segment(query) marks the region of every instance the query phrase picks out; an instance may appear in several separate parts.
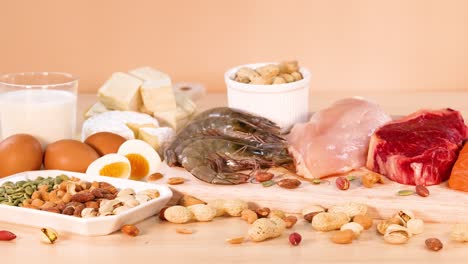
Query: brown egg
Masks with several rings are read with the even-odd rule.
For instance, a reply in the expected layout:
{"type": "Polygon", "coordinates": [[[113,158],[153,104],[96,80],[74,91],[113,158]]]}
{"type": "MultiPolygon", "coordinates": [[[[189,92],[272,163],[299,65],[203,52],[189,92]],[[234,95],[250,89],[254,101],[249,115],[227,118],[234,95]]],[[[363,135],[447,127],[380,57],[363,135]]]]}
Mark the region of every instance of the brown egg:
{"type": "Polygon", "coordinates": [[[118,149],[122,143],[123,143],[127,140],[125,138],[117,134],[112,133],[108,132],[99,132],[88,137],[85,141],[85,143],[89,145],[96,150],[98,154],[102,156],[108,154],[113,153],[117,153],[118,149]]]}
{"type": "Polygon", "coordinates": [[[44,156],[44,165],[45,169],[53,169],[70,171],[79,172],[85,172],[88,166],[95,160],[100,156],[93,148],[86,144],[76,140],[60,140],[53,143],[49,144],[46,148],[44,156]]]}
{"type": "Polygon", "coordinates": [[[0,178],[13,174],[26,171],[35,170],[39,170],[41,167],[43,154],[41,145],[37,139],[30,135],[24,134],[17,134],[11,136],[0,142],[0,178]]]}

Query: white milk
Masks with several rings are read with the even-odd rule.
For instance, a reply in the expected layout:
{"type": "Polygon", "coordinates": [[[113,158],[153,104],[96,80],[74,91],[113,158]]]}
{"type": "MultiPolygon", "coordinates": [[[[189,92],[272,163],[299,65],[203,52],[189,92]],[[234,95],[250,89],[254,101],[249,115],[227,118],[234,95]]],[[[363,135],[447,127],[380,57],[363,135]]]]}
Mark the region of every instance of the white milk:
{"type": "Polygon", "coordinates": [[[62,139],[70,139],[74,137],[76,122],[76,104],[77,100],[76,95],[68,91],[52,90],[43,90],[26,89],[22,90],[0,93],[0,139],[4,139],[14,134],[23,133],[29,134],[35,137],[44,145],[62,139]]]}

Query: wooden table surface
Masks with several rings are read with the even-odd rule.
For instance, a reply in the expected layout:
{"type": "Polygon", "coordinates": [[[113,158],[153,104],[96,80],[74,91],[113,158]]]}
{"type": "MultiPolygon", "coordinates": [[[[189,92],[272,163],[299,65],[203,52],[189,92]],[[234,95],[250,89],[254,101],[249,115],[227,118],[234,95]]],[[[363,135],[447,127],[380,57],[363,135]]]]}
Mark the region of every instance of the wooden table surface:
{"type": "MultiPolygon", "coordinates": [[[[0,230],[9,230],[17,234],[18,238],[10,242],[0,242],[1,263],[35,263],[39,262],[56,263],[213,263],[248,263],[252,262],[287,263],[444,263],[465,263],[468,258],[468,243],[464,244],[450,241],[448,235],[451,226],[447,224],[427,224],[425,232],[410,239],[409,243],[404,245],[388,245],[373,229],[365,232],[350,245],[336,245],[329,241],[330,233],[320,233],[312,230],[310,224],[300,220],[292,230],[288,230],[279,238],[260,243],[249,242],[239,245],[226,244],[225,239],[245,234],[248,227],[246,223],[238,218],[218,218],[209,223],[191,223],[183,226],[196,231],[191,235],[178,234],[175,230],[179,225],[159,221],[155,216],[137,224],[141,231],[141,235],[135,238],[126,236],[118,232],[104,237],[85,237],[71,234],[61,233],[58,242],[52,246],[40,243],[39,229],[0,222],[0,230]],[[431,252],[425,249],[424,240],[429,237],[438,237],[444,244],[444,249],[439,252],[431,252]],[[304,241],[298,246],[289,246],[288,234],[294,231],[300,233],[304,241]]],[[[390,113],[399,115],[406,114],[421,108],[435,108],[448,107],[459,110],[468,118],[468,92],[440,93],[413,93],[341,92],[325,93],[311,92],[311,112],[319,109],[338,99],[348,96],[359,95],[378,102],[390,113]]],[[[197,102],[200,109],[227,104],[225,94],[209,94],[197,102]]],[[[79,125],[82,121],[81,113],[95,101],[95,95],[81,95],[79,99],[79,125]]]]}

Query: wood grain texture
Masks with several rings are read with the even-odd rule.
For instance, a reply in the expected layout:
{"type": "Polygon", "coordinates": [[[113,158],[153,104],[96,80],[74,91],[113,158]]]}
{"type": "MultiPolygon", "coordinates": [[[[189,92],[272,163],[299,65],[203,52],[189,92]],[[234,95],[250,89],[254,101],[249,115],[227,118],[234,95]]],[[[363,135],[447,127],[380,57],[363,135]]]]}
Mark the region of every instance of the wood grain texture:
{"type": "MultiPolygon", "coordinates": [[[[426,224],[424,233],[413,237],[407,244],[394,246],[386,244],[373,228],[365,232],[352,245],[337,245],[330,242],[330,234],[312,231],[311,225],[300,219],[295,227],[276,239],[260,243],[249,242],[241,245],[226,244],[225,239],[245,234],[248,227],[246,222],[236,218],[218,218],[210,223],[192,223],[183,226],[195,230],[193,235],[180,235],[174,230],[182,226],[160,221],[155,216],[136,224],[141,231],[141,235],[134,238],[125,236],[119,232],[107,236],[91,238],[64,233],[60,233],[59,239],[55,245],[46,245],[39,242],[41,232],[36,228],[0,222],[0,229],[13,231],[19,237],[11,242],[2,242],[2,262],[7,263],[137,263],[157,262],[172,263],[309,263],[407,263],[416,264],[465,263],[468,258],[467,244],[450,241],[448,234],[451,227],[449,223],[436,224],[432,223],[426,224]],[[444,247],[439,253],[431,252],[425,249],[424,240],[429,237],[436,237],[442,240],[444,247]],[[290,232],[299,232],[303,238],[301,245],[296,247],[290,246],[287,237],[290,232]]],[[[450,107],[462,111],[467,118],[468,110],[468,92],[448,93],[400,93],[354,92],[311,92],[311,110],[315,111],[338,99],[348,96],[360,95],[373,100],[382,105],[387,112],[394,114],[407,114],[420,108],[429,108],[450,107]]],[[[210,94],[197,102],[200,110],[226,104],[226,94],[210,94]]],[[[80,95],[78,103],[80,116],[86,109],[96,101],[96,95],[80,95]]],[[[429,199],[434,201],[431,212],[443,208],[438,201],[437,191],[431,188],[432,194],[429,198],[410,197],[413,199],[429,199]]],[[[288,199],[288,194],[297,192],[293,190],[281,195],[276,194],[271,199],[288,199]]],[[[254,197],[262,187],[252,186],[248,197],[254,197]]],[[[179,187],[187,188],[197,180],[191,177],[188,183],[179,187]]],[[[313,197],[317,190],[311,188],[311,192],[304,194],[313,197]]],[[[450,202],[465,207],[460,201],[455,200],[450,202]]],[[[217,196],[224,197],[225,193],[217,190],[217,196]]],[[[357,193],[357,189],[351,189],[348,195],[357,193]]],[[[326,188],[331,192],[333,186],[319,186],[326,188]]],[[[390,188],[389,184],[377,188],[390,188]]]]}
{"type": "MultiPolygon", "coordinates": [[[[422,197],[415,194],[408,196],[398,196],[397,191],[405,189],[414,190],[414,186],[402,185],[386,179],[384,184],[377,184],[372,188],[367,188],[361,185],[358,178],[351,182],[351,187],[345,191],[339,190],[335,185],[335,177],[327,178],[322,184],[316,185],[309,182],[303,181],[299,188],[290,190],[282,188],[276,185],[269,187],[264,187],[260,184],[249,183],[238,185],[217,185],[209,184],[199,180],[183,169],[164,167],[162,170],[166,177],[175,176],[183,177],[187,180],[184,184],[171,186],[175,191],[192,195],[206,201],[218,199],[240,199],[251,202],[258,206],[279,209],[289,213],[300,213],[308,205],[318,204],[327,208],[334,205],[346,202],[366,203],[369,207],[369,214],[374,218],[381,219],[391,217],[399,210],[408,209],[414,212],[417,217],[430,222],[442,222],[447,223],[468,222],[468,193],[455,191],[448,188],[446,183],[428,187],[431,196],[422,197]]],[[[283,174],[279,171],[278,175],[283,174]]]]}

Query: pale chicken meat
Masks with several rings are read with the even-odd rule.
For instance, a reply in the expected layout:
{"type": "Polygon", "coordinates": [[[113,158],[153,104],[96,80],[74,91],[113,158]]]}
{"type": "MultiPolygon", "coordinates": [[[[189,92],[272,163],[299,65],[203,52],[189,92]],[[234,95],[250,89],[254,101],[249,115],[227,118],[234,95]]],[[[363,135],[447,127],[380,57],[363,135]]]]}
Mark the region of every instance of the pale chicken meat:
{"type": "Polygon", "coordinates": [[[306,178],[322,178],[336,174],[345,173],[361,167],[365,165],[366,161],[370,138],[376,129],[390,121],[391,117],[378,105],[372,102],[367,101],[361,98],[354,97],[340,100],[336,102],[329,107],[319,111],[312,115],[308,123],[295,124],[287,138],[289,145],[289,150],[294,157],[296,164],[297,173],[306,178]]]}

